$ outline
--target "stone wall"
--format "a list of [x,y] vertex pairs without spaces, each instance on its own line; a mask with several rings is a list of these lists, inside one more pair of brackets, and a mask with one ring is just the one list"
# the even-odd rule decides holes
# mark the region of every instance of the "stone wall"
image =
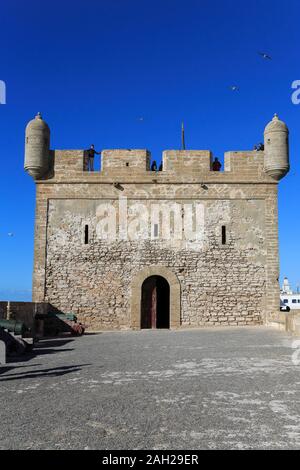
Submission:
[[0,301],[0,319],[6,319],[7,313],[7,302],[5,301]]
[[[195,248],[186,247],[186,241],[150,240],[106,241],[97,237],[97,208],[105,202],[101,200],[73,200],[49,199],[48,211],[47,246],[45,300],[66,313],[75,312],[84,323],[95,328],[131,328],[131,287],[133,279],[147,266],[159,266],[169,269],[179,279],[181,294],[181,313],[180,318],[182,326],[217,325],[241,325],[262,323],[266,285],[265,204],[263,200],[199,200],[205,207],[204,219],[205,227],[202,246]],[[227,228],[227,245],[221,245],[221,225]],[[89,227],[89,243],[84,245],[84,227],[87,223]],[[118,200],[108,200],[114,206],[118,215]],[[193,201],[176,199],[177,204],[191,203]],[[143,201],[147,208],[152,203],[148,199]],[[128,204],[129,208],[134,204],[137,200],[130,200]]]

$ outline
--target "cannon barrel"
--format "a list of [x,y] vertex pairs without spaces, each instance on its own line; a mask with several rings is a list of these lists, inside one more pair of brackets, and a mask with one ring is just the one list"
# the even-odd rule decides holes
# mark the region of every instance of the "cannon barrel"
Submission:
[[1,327],[16,335],[20,335],[23,336],[28,330],[28,329],[24,323],[13,320],[8,320],[0,319],[0,327]]
[[50,315],[54,315],[58,318],[62,320],[67,320],[76,322],[77,320],[77,316],[75,314],[71,313],[64,314],[62,313],[50,312]]
[[36,313],[35,318],[39,320],[43,320],[51,318],[57,318],[63,320],[67,320],[76,322],[77,321],[77,317],[75,314],[71,313],[67,313],[67,314],[50,311],[46,315],[44,314],[37,314]]
[[69,313],[65,314],[54,311],[50,311],[45,314],[36,314],[35,317],[36,320],[42,320],[44,323],[44,334],[52,336],[52,335],[56,336],[60,333],[68,332],[75,336],[79,336],[83,335],[85,330],[85,326],[77,322],[77,317],[74,313]]

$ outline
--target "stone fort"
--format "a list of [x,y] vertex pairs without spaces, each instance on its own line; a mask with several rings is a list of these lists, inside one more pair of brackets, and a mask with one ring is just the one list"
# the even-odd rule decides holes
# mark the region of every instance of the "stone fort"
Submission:
[[288,128],[276,115],[264,130],[264,149],[257,151],[231,151],[225,153],[224,171],[213,171],[211,152],[206,150],[168,150],[163,152],[162,171],[151,171],[150,153],[146,150],[134,149],[103,150],[101,154],[101,171],[86,172],[86,152],[82,150],[50,150],[50,129],[39,113],[26,127],[25,156],[25,169],[33,178],[36,184],[35,244],[34,250],[33,302],[47,302],[65,313],[74,312],[90,329],[171,328],[221,325],[250,325],[266,323],[279,315],[279,270],[277,192],[278,182],[289,170]]

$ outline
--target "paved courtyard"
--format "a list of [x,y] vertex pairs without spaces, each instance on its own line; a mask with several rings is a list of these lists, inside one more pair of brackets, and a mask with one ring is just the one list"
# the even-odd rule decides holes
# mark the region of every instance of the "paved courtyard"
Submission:
[[300,365],[293,364],[292,355],[295,351],[291,346],[298,339],[281,332],[263,327],[243,327],[172,331],[147,331],[111,332],[87,335],[80,338],[59,338],[43,340],[36,347],[33,354],[22,361],[0,367],[0,449],[203,449],[300,448]]

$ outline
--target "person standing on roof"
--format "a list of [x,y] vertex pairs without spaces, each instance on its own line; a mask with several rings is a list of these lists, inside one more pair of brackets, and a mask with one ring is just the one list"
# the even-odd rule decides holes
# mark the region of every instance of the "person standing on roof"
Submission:
[[219,161],[217,157],[216,156],[212,164],[212,170],[215,171],[220,171],[222,165],[220,161]]
[[88,150],[87,153],[88,157],[87,166],[87,170],[93,172],[94,170],[94,160],[95,154],[100,155],[100,152],[97,152],[94,147],[94,144],[92,144]]

